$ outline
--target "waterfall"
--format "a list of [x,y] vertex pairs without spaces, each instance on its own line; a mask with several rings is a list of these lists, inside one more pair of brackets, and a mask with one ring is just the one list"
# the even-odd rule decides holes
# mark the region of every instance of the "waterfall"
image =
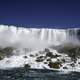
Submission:
[[70,42],[79,44],[80,36],[79,37],[80,31],[80,30],[75,28],[71,29],[55,29],[41,28],[26,28],[20,27],[18,28],[14,26],[10,26],[0,25],[0,46],[6,47],[7,46],[11,46],[22,47],[26,48],[24,47],[31,48],[43,48],[48,47],[54,45],[56,46],[61,45],[65,43]]
[[[22,66],[23,68],[24,64],[28,64],[31,65],[32,68],[39,68],[48,67],[46,68],[50,69],[48,65],[47,66],[43,63],[45,62],[37,63],[39,62],[36,62],[37,57],[38,58],[37,54],[38,55],[46,56],[46,54],[43,54],[46,52],[42,51],[43,53],[42,55],[40,51],[43,50],[45,49],[43,48],[49,48],[53,54],[57,53],[58,54],[60,53],[56,52],[58,51],[50,48],[54,46],[58,47],[56,46],[62,47],[59,45],[66,45],[68,43],[72,46],[71,44],[78,45],[80,45],[80,30],[79,28],[65,29],[58,29],[42,28],[27,28],[12,26],[0,25],[0,47],[15,47],[14,51],[12,53],[13,55],[8,58],[9,57],[6,57],[2,60],[0,60],[0,68],[2,69],[13,67],[20,67]],[[67,59],[66,58],[64,55],[64,54],[60,54],[64,56],[61,57],[63,58]],[[32,56],[37,55],[34,57],[30,57],[31,54]],[[27,57],[27,58],[24,57],[28,56]],[[51,60],[54,61],[56,60]]]

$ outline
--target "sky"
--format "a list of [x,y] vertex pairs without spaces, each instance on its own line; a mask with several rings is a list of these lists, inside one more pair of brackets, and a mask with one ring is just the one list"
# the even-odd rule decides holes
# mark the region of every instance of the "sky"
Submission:
[[[25,25],[33,26],[33,28],[36,24],[37,27],[43,26],[41,27],[45,26],[43,27],[49,27],[53,28],[53,24],[54,26],[57,25],[61,25],[61,26],[64,25],[62,26],[67,25],[80,25],[80,0],[0,0],[0,24],[12,25],[23,26],[27,26]],[[59,29],[61,27],[59,26],[58,26]]]

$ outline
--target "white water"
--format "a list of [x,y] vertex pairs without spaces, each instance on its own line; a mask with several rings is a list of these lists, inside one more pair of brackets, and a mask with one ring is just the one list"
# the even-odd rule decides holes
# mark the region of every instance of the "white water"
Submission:
[[[17,53],[15,51],[14,56],[9,57],[11,58],[6,58],[0,61],[0,68],[4,68],[8,67],[6,68],[15,67],[20,67],[24,65],[25,59],[23,57],[26,53],[26,55],[30,54],[28,52],[24,52],[24,50],[22,50],[23,48],[27,48],[31,50],[31,49],[38,52],[37,50],[40,50],[54,45],[55,46],[64,45],[62,44],[68,43],[79,44],[79,41],[77,37],[77,31],[80,29],[56,29],[40,28],[41,29],[33,28],[20,28],[20,27],[18,28],[14,26],[8,26],[0,25],[0,47],[9,47],[7,46],[15,47],[21,49],[21,51],[19,55],[16,56]],[[31,68],[42,68],[42,66],[46,66],[45,67],[47,66],[42,63],[41,64],[39,63],[33,62],[32,58],[28,58],[26,62],[27,63],[32,63],[30,64],[34,67]],[[35,52],[31,52],[34,53],[35,55]],[[8,60],[9,62],[6,61]],[[33,59],[35,60],[35,58]],[[54,53],[54,50],[53,51]]]
[[23,47],[30,48],[42,48],[49,47],[51,45],[60,45],[68,40],[68,33],[67,35],[66,30],[62,29],[58,30],[60,29],[51,29],[45,28],[47,29],[41,28],[42,29],[32,28],[19,28],[12,26],[8,26],[0,25],[0,46],[6,47],[7,46]]

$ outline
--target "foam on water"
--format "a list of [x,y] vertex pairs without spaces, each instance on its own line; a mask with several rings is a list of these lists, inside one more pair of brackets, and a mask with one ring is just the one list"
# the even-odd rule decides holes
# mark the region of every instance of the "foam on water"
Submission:
[[[40,28],[22,28],[20,27],[18,28],[14,26],[8,26],[0,25],[0,47],[7,47],[9,46],[14,47],[18,49],[21,49],[22,52],[19,53],[19,55],[15,55],[17,54],[15,51],[14,55],[9,58],[6,58],[6,57],[2,60],[0,62],[0,68],[8,68],[19,67],[23,67],[24,65],[24,61],[27,65],[27,63],[30,63],[33,69],[34,68],[41,68],[46,67],[44,68],[51,69],[46,65],[45,65],[42,63],[36,63],[35,60],[34,62],[35,58],[30,58],[29,56],[28,60],[27,58],[25,62],[25,59],[22,57],[29,54],[32,52],[34,54],[42,49],[47,48],[49,48],[51,46],[57,46],[62,45],[67,43],[71,43],[76,45],[80,45],[79,40],[80,39],[79,36],[80,30],[75,28],[76,29],[56,29]],[[26,52],[26,55],[25,52],[23,49],[26,48],[29,50],[29,48],[31,52]],[[78,70],[79,69],[79,65],[77,66],[76,65],[75,71],[76,69]],[[55,52],[55,50],[52,51]],[[78,67],[78,69],[76,68]],[[36,52],[33,52],[34,51]]]

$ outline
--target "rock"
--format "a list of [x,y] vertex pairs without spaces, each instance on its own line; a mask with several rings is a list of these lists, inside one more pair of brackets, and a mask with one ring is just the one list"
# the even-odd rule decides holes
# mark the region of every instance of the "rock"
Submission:
[[75,67],[75,64],[73,63],[69,64],[73,67]]
[[51,61],[51,59],[47,59],[47,61]]
[[29,69],[31,66],[29,64],[25,64],[24,67],[24,68]]
[[35,56],[38,56],[38,54],[37,52]]
[[24,56],[24,58],[27,58],[27,56]]
[[48,66],[51,68],[59,69],[61,65],[61,63],[60,62],[56,62],[52,63],[54,62],[49,62]]
[[44,62],[44,64],[47,64],[47,62]]
[[63,67],[63,69],[69,69],[67,67]]
[[0,56],[0,60],[3,60],[3,58],[4,57]]
[[44,56],[41,56],[37,57],[36,61],[39,62],[41,62],[45,60],[45,57]]
[[56,55],[58,54],[53,55],[53,52],[47,52],[46,55],[46,57],[55,58],[62,56],[60,55]]
[[65,59],[61,59],[62,62],[65,63]]
[[62,56],[57,54],[52,56],[54,57],[52,58],[56,58]]
[[30,54],[30,57],[36,57],[32,54]]
[[44,51],[46,52],[50,52],[50,50],[46,48],[45,49]]
[[77,63],[80,64],[80,62]]
[[46,55],[46,57],[51,57],[52,58],[53,57],[53,53],[51,52],[47,52]]

